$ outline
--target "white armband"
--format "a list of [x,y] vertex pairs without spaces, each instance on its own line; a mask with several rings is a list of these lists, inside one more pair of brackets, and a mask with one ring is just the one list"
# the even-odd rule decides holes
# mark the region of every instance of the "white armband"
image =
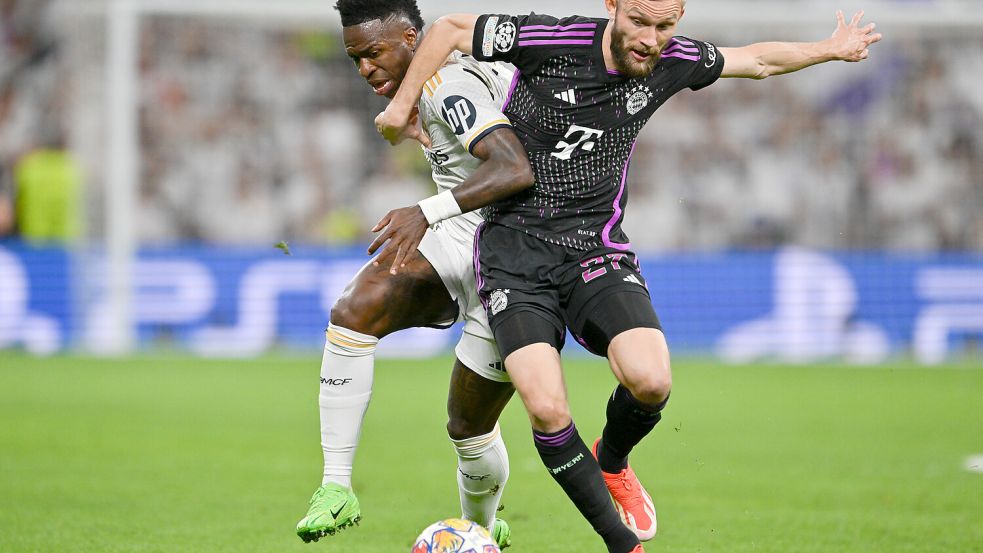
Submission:
[[427,198],[418,202],[418,204],[430,225],[453,217],[462,214],[462,210],[453,195],[451,190],[447,190],[436,195]]

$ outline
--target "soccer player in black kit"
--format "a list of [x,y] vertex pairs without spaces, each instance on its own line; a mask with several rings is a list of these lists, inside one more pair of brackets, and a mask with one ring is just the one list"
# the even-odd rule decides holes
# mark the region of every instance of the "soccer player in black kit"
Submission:
[[[487,223],[479,227],[475,258],[478,285],[506,368],[529,413],[536,447],[547,469],[604,541],[610,553],[640,553],[642,542],[655,536],[656,522],[654,505],[628,464],[628,454],[658,423],[670,394],[671,378],[668,347],[631,246],[620,226],[627,202],[626,177],[637,134],[659,106],[679,90],[704,88],[722,77],[766,78],[831,60],[858,61],[868,58],[868,47],[881,38],[872,24],[861,27],[862,11],[847,23],[839,12],[837,29],[829,40],[810,43],[759,43],[739,48],[723,48],[674,34],[685,7],[682,0],[604,0],[610,18],[450,14],[435,22],[416,54],[398,94],[376,121],[380,132],[393,143],[407,137],[428,140],[408,124],[422,85],[455,48],[480,60],[505,60],[519,69],[503,111],[526,150],[537,182],[532,188],[486,207]],[[567,329],[591,352],[606,357],[620,384],[608,398],[606,426],[591,450],[579,435],[569,413],[559,354]],[[380,237],[403,251],[414,246],[405,229],[426,224],[426,219],[412,209],[404,209]]]

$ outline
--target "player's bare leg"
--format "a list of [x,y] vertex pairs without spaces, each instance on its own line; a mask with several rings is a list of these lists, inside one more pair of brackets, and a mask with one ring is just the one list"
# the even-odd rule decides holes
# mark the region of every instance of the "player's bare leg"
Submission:
[[559,353],[554,347],[545,343],[536,343],[522,348],[508,355],[505,361],[506,369],[525,406],[533,429],[540,432],[551,433],[564,429],[571,424],[571,419]]
[[457,315],[458,306],[451,298],[444,284],[431,264],[418,250],[407,261],[405,265],[396,276],[389,273],[389,264],[384,254],[365,265],[348,285],[331,310],[331,323],[380,338],[397,331],[413,327],[426,326],[453,320]]
[[398,330],[453,320],[458,309],[433,266],[417,251],[408,261],[405,268],[396,276],[389,274],[385,259],[367,263],[354,278],[333,307],[321,369],[319,402],[324,468],[322,484],[312,497],[307,514],[297,525],[297,533],[306,543],[358,523],[361,516],[358,501],[351,489],[352,468],[362,423],[371,395],[373,379],[375,349],[379,339]]
[[639,401],[646,404],[658,404],[669,398],[672,382],[669,350],[663,331],[652,328],[635,328],[621,333],[613,338],[608,349],[608,358],[614,375],[631,393]]
[[613,372],[621,384],[609,399],[607,409],[607,422],[601,438],[594,445],[593,452],[601,467],[607,486],[624,521],[642,541],[653,538],[657,529],[656,510],[653,502],[628,463],[628,453],[651,431],[661,418],[661,412],[667,401],[671,390],[671,371],[668,347],[662,330],[650,328],[637,328],[620,333],[612,339],[608,349],[608,358]]
[[622,523],[612,505],[598,464],[579,435],[571,419],[558,351],[550,344],[536,343],[518,349],[506,357],[505,364],[514,385],[525,405],[532,425],[535,444],[544,463],[552,476],[604,541],[610,553],[625,553],[640,551],[638,540]]
[[456,359],[451,378],[447,405],[448,417],[447,431],[458,456],[458,482],[463,518],[477,522],[489,529],[501,549],[511,545],[509,526],[503,521],[495,518],[509,473],[508,455],[497,422],[502,411],[514,393],[512,383],[493,381],[468,368],[460,359]]

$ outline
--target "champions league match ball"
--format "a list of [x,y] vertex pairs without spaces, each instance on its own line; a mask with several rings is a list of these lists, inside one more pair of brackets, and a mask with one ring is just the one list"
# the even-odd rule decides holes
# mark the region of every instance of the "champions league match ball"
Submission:
[[410,553],[502,553],[487,530],[479,524],[466,520],[451,518],[434,523],[425,529],[416,540]]

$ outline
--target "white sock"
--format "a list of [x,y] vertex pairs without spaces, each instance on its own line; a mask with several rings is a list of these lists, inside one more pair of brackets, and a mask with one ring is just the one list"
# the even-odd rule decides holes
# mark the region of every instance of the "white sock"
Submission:
[[509,475],[509,464],[507,451],[503,440],[500,435],[500,429],[497,423],[494,430],[488,434],[461,440],[451,440],[456,450],[459,461],[457,474],[462,512],[462,517],[483,525],[491,530],[502,494]]
[[329,324],[320,375],[320,393],[319,397],[321,440],[324,458],[323,484],[331,482],[350,488],[353,463],[363,420],[371,397],[374,367],[374,355],[378,339],[374,337]]

